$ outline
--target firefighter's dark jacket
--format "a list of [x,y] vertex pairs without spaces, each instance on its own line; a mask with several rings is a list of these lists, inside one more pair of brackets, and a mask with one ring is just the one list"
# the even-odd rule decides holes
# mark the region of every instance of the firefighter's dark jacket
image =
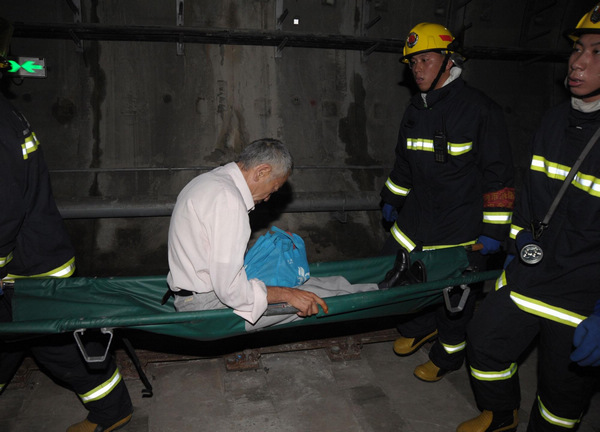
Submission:
[[74,272],[74,252],[60,214],[53,198],[48,172],[39,143],[27,120],[10,103],[0,96],[0,277],[47,276],[68,277]]
[[[559,204],[540,240],[544,253],[542,261],[536,265],[525,265],[517,257],[513,260],[497,283],[498,290],[507,283],[513,299],[521,309],[575,327],[580,319],[591,314],[595,303],[600,297],[600,142],[597,142],[579,168],[577,174]],[[522,229],[529,229],[531,222],[543,220],[570,169],[593,134],[600,126],[600,111],[584,113],[571,108],[570,103],[564,103],[554,108],[545,116],[533,142],[531,162],[525,183],[518,195],[510,236],[513,240]]]
[[[427,104],[420,93],[413,96],[402,120],[399,133],[394,167],[381,193],[382,200],[400,209],[398,218],[391,231],[398,242],[409,250],[473,243],[480,234],[502,241],[508,236],[514,202],[513,169],[510,144],[503,114],[500,106],[480,91],[470,87],[459,77],[444,87],[427,93]],[[447,161],[443,163],[435,162],[434,137],[436,133],[442,135],[447,147]]]

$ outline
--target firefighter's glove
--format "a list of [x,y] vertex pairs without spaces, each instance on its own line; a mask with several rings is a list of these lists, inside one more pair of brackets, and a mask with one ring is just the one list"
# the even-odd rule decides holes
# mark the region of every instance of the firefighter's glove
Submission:
[[532,232],[528,230],[520,230],[515,239],[516,243],[516,247],[520,254],[521,249],[528,244],[535,243],[536,243],[533,236]]
[[582,366],[600,366],[600,301],[597,301],[595,308],[594,313],[580,323],[575,330],[573,344],[576,348],[571,354],[570,359]]
[[390,222],[394,222],[396,219],[398,215],[398,213],[395,207],[390,204],[386,203],[383,204],[382,213],[383,217],[386,221]]
[[501,243],[499,241],[489,237],[481,235],[478,239],[478,243],[482,244],[483,248],[480,251],[481,254],[484,255],[495,253],[499,251]]

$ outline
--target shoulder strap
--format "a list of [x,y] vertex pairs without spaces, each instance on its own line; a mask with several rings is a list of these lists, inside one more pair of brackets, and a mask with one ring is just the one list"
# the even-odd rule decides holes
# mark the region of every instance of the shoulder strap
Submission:
[[558,205],[576,174],[581,164],[592,148],[600,136],[600,128],[598,128],[586,145],[570,170],[563,183],[559,191],[553,201],[547,213],[541,223],[539,229],[535,229],[533,234],[536,239],[540,237],[543,230],[547,227],[550,220]]

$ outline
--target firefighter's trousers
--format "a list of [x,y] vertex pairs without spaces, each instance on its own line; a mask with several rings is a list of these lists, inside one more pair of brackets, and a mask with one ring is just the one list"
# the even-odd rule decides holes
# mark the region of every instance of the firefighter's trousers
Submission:
[[[445,304],[436,306],[407,317],[400,322],[397,327],[401,335],[408,338],[420,338],[438,330],[438,337],[431,348],[429,355],[430,360],[438,367],[447,370],[459,370],[463,364],[466,354],[466,328],[473,315],[477,298],[481,293],[484,283],[480,282],[470,285],[470,293],[461,312],[449,312]],[[477,252],[470,252],[468,256],[470,264],[478,269],[485,270],[487,263],[487,257],[483,256]],[[460,287],[454,287],[450,295],[451,306],[456,308],[463,293]]]
[[518,363],[524,353],[537,341],[538,353],[538,379],[537,396],[531,410],[528,432],[573,431],[588,405],[598,379],[600,368],[582,368],[570,361],[569,357],[572,351],[573,327],[531,314],[520,310],[510,297],[510,286],[506,286],[488,295],[476,312],[467,329],[467,355],[475,397],[480,409],[495,411],[518,409],[520,404],[520,391],[518,375]]
[[[62,334],[39,337],[17,341],[0,342],[0,392],[12,378],[19,367],[26,353],[30,352],[42,370],[49,373],[52,377],[78,394],[80,399],[89,413],[87,418],[93,423],[102,424],[111,424],[131,413],[133,409],[129,393],[116,365],[114,358],[109,355],[103,362],[86,364],[71,334]],[[5,290],[4,295],[0,296],[0,322],[6,322],[12,320],[10,303],[12,296],[11,290]],[[104,348],[99,341],[91,341],[85,345],[89,355],[96,356],[103,352]],[[75,418],[73,422],[81,420]]]
[[[463,310],[455,313],[450,313],[447,309],[445,304],[436,306],[412,316],[407,320],[402,320],[397,327],[402,336],[410,338],[419,338],[438,330],[438,337],[431,348],[429,355],[430,360],[438,367],[448,370],[459,370],[463,364],[465,356],[466,334],[466,327],[472,316],[476,301],[476,290],[474,285]],[[455,287],[453,293],[450,297],[454,307],[457,303],[461,295],[460,287]]]

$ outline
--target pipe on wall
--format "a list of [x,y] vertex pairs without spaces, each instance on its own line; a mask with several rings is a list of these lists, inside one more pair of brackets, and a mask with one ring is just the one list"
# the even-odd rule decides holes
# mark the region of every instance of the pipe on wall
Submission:
[[[174,207],[174,201],[148,201],[114,198],[86,198],[75,201],[65,200],[57,200],[59,211],[64,219],[128,218],[133,217],[159,217],[170,216]],[[363,211],[379,210],[380,196],[375,192],[342,192],[320,193],[300,193],[279,197],[261,205],[262,210],[272,210],[284,213],[327,212]]]

